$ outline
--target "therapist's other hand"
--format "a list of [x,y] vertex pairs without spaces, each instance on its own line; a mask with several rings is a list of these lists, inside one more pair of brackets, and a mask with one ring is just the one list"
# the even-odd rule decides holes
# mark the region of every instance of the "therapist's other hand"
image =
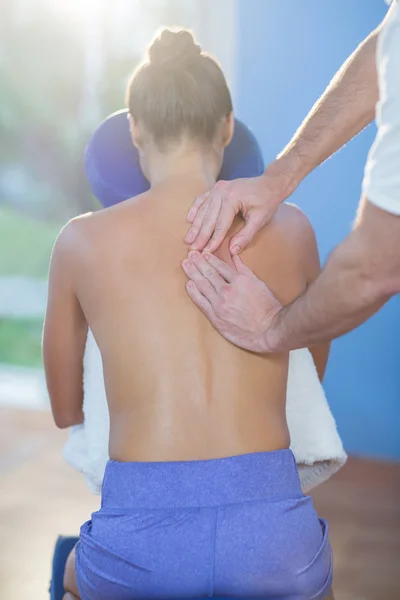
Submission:
[[282,307],[263,282],[258,279],[249,268],[245,266],[238,256],[233,256],[234,268],[212,254],[191,251],[188,259],[183,260],[182,267],[189,279],[186,285],[187,291],[192,300],[208,318],[221,335],[229,341],[242,348],[257,353],[266,353],[271,351],[267,339],[266,333],[270,328],[274,319]]
[[237,255],[250,243],[258,231],[271,220],[282,202],[293,192],[294,188],[291,184],[293,177],[293,164],[285,159],[278,159],[271,163],[263,175],[255,178],[248,178],[231,181],[219,181],[212,190],[196,199],[187,216],[187,220],[192,224],[185,238],[185,242],[190,245],[191,250],[215,252],[224,240],[237,214],[241,214],[245,222],[244,227],[230,240],[230,250],[232,255]]

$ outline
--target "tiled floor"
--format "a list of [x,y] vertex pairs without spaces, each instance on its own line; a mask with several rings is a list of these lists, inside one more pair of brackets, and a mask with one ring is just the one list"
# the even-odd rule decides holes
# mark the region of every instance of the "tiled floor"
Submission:
[[[24,411],[12,408],[2,407],[0,411],[0,600],[41,600],[46,599],[52,549],[58,533],[77,534],[80,525],[98,505],[98,499],[90,494],[80,476],[62,462],[61,449],[67,434],[55,430],[48,412]],[[315,504],[320,514],[329,520],[336,567],[335,586],[337,600],[400,600],[400,466],[375,463],[352,459],[343,470],[314,493]]]

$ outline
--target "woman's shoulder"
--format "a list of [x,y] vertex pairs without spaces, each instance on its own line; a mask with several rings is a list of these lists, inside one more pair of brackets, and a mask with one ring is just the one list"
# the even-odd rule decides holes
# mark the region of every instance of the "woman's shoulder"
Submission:
[[255,238],[248,250],[243,252],[243,259],[259,278],[266,282],[280,300],[286,303],[304,291],[308,281],[319,267],[319,255],[314,230],[308,218],[301,209],[292,204],[285,203],[278,211],[270,223],[263,228]]
[[271,221],[259,231],[251,245],[257,252],[261,251],[267,247],[276,247],[277,251],[280,247],[296,252],[301,252],[314,251],[316,243],[315,233],[312,224],[304,212],[296,205],[289,203],[284,203],[279,209]]
[[282,232],[287,234],[289,231],[297,236],[301,239],[311,238],[315,235],[313,227],[307,215],[296,205],[291,203],[285,202],[278,210],[274,219],[276,226],[280,228]]

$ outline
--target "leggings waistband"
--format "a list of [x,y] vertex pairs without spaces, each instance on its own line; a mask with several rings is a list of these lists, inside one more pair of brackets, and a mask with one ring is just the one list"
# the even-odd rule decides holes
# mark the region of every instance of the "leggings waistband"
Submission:
[[276,451],[247,454],[225,458],[193,461],[161,462],[121,462],[110,460],[107,464],[103,481],[102,500],[102,508],[129,509],[143,508],[152,509],[162,508],[211,507],[261,500],[272,502],[302,496],[302,492],[294,456],[290,448]]

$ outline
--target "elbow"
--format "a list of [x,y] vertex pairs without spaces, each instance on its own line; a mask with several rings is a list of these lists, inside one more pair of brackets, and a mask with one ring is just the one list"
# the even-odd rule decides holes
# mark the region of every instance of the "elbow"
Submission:
[[71,399],[64,396],[56,396],[53,394],[49,394],[50,398],[53,418],[56,426],[60,429],[66,429],[84,423],[83,402],[71,402]]
[[364,265],[360,264],[360,269],[357,275],[358,283],[358,291],[360,299],[365,306],[382,305],[386,302],[393,296],[400,293],[400,267],[398,273],[391,273],[379,268],[363,268]]
[[54,421],[56,425],[59,429],[66,429],[76,425],[83,424],[83,413],[77,414],[69,412],[64,411],[60,412],[53,411],[53,415]]
[[337,256],[349,285],[349,291],[354,297],[355,293],[359,300],[359,304],[365,306],[383,305],[388,299],[400,292],[400,257],[390,249],[384,248],[378,251],[371,249],[376,247],[376,241],[371,239],[360,231],[355,230],[337,249]]
[[82,384],[75,386],[71,386],[71,380],[61,380],[51,375],[52,371],[48,369],[46,370],[47,390],[52,412],[53,419],[56,426],[60,429],[65,429],[77,425],[82,424],[84,420],[83,405],[83,393]]
[[364,292],[370,301],[378,303],[384,303],[392,297],[400,292],[400,255],[391,251],[383,253],[379,258],[372,256],[369,260],[366,258],[361,266],[361,278],[363,282],[363,286]]
[[69,415],[61,414],[54,414],[53,412],[53,416],[55,424],[59,429],[66,429],[74,425],[73,420],[74,419],[71,419]]
[[66,429],[70,427],[71,426],[68,421],[64,416],[53,415],[54,421],[57,428],[62,429]]

